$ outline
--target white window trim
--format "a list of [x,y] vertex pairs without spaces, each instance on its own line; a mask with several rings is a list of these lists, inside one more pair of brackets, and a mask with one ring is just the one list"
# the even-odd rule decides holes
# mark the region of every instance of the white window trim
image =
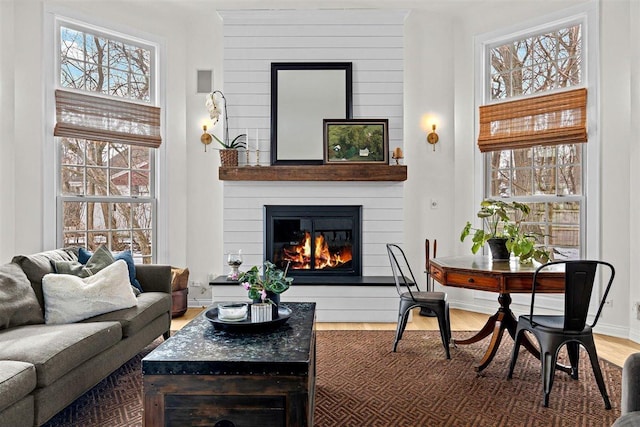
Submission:
[[[583,26],[584,60],[584,78],[582,86],[588,88],[587,114],[588,138],[583,160],[587,173],[583,175],[583,188],[585,203],[581,229],[584,245],[583,256],[592,259],[601,259],[600,225],[601,221],[600,204],[601,163],[600,158],[600,133],[597,125],[600,114],[600,97],[598,88],[599,74],[599,10],[597,0],[559,11],[549,15],[499,30],[476,36],[474,42],[475,93],[474,114],[475,131],[473,135],[478,135],[479,127],[478,107],[488,101],[489,96],[485,83],[485,74],[488,69],[485,52],[485,48],[506,40],[525,37],[533,33],[538,33],[548,28],[556,28],[573,23],[581,22]],[[483,200],[487,184],[484,174],[484,155],[474,148],[474,198],[476,207]],[[540,305],[558,309],[558,297],[550,296],[540,296]],[[520,295],[513,295],[513,303],[528,306],[530,300],[528,296]],[[484,295],[480,292],[474,292],[474,298],[494,300],[490,295]]]
[[[43,66],[45,70],[55,70],[58,64],[56,28],[58,20],[78,24],[85,28],[94,29],[102,34],[107,27],[114,35],[125,34],[129,40],[139,39],[145,45],[151,44],[156,51],[153,60],[157,70],[157,77],[152,91],[155,95],[156,103],[161,109],[161,135],[166,136],[166,112],[164,95],[166,86],[166,52],[164,40],[160,37],[142,32],[136,29],[98,19],[68,8],[45,5],[43,26],[44,50]],[[55,103],[54,92],[57,87],[56,72],[44,72],[45,103],[44,108],[45,124],[42,150],[44,159],[53,159],[53,161],[43,161],[43,244],[45,248],[56,248],[62,243],[62,230],[58,228],[58,219],[61,214],[57,206],[57,190],[59,186],[59,175],[57,166],[59,159],[59,151],[53,135],[55,124]],[[167,263],[169,258],[168,249],[168,205],[159,201],[165,199],[164,193],[168,187],[165,171],[167,163],[166,139],[156,152],[154,167],[151,172],[154,176],[156,205],[154,215],[154,247],[152,255],[155,263]]]

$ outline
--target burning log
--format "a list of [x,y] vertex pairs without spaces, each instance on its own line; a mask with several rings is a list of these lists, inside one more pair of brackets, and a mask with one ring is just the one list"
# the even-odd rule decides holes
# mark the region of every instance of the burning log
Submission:
[[336,268],[349,262],[352,260],[352,252],[350,244],[343,245],[334,250],[332,250],[324,235],[320,234],[314,238],[313,254],[311,248],[311,236],[310,232],[305,232],[304,239],[298,244],[282,248],[280,259],[285,262],[289,262],[291,269],[303,270],[312,268],[317,269]]

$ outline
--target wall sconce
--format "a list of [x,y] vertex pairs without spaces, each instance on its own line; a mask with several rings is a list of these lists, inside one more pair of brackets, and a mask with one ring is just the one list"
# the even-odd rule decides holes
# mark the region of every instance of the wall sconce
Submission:
[[432,124],[432,132],[430,132],[427,136],[427,142],[433,146],[433,151],[435,151],[435,144],[439,141],[439,137],[437,133],[436,132],[436,124]]
[[203,132],[200,139],[202,144],[204,144],[205,153],[207,150],[207,146],[211,143],[213,139],[211,135],[207,132],[207,126],[206,124],[202,126]]

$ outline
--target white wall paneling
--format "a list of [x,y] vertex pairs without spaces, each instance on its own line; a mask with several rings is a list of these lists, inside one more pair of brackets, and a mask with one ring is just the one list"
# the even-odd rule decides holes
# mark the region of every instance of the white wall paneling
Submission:
[[[389,242],[402,242],[404,233],[402,183],[368,182],[284,182],[280,183],[264,182],[224,182],[223,232],[225,253],[242,249],[244,256],[243,270],[262,263],[264,243],[263,236],[264,205],[363,205],[362,226],[363,276],[387,276],[391,274],[385,246]],[[397,320],[397,294],[394,286],[297,286],[295,285],[282,296],[283,301],[313,301],[317,303],[318,321],[332,322],[393,322]],[[212,290],[214,300],[246,299],[246,292],[238,285],[215,285]]]
[[[252,145],[258,128],[262,164],[268,164],[270,144],[270,68],[272,62],[353,62],[353,118],[389,118],[390,149],[403,145],[403,51],[404,11],[374,10],[288,10],[283,11],[221,11],[224,27],[224,91],[228,104],[230,135],[234,136],[248,129]],[[263,256],[263,205],[363,205],[363,276],[387,276],[391,274],[385,247],[386,242],[402,242],[404,233],[403,192],[404,184],[395,182],[332,182],[328,176],[326,182],[224,182],[223,208],[224,252],[241,249],[245,255],[244,268],[262,264]],[[394,287],[343,288],[338,295],[334,286],[297,286],[283,295],[283,300],[311,300],[317,302],[319,320],[331,321],[395,321],[397,314],[397,295]],[[214,298],[242,297],[243,291],[227,286],[213,288]]]
[[385,244],[389,242],[403,242],[403,196],[401,183],[382,183],[374,182],[352,183],[315,183],[291,182],[275,184],[267,183],[227,182],[224,189],[223,230],[225,252],[242,249],[244,256],[244,265],[248,268],[253,265],[261,265],[263,258],[263,206],[268,205],[363,205],[362,225],[363,259],[363,276],[390,276]]
[[224,25],[224,91],[228,104],[230,134],[243,133],[248,127],[253,144],[256,127],[259,133],[261,156],[262,161],[268,163],[270,112],[270,67],[272,62],[353,62],[353,118],[389,118],[390,149],[403,144],[403,36],[405,11],[373,10],[287,10],[283,11],[221,11]]
[[[291,302],[305,302],[312,301],[316,303],[316,321],[321,322],[397,322],[398,299],[395,287],[381,286],[312,286],[303,285],[296,286],[294,281],[294,286],[281,296],[282,303]],[[239,285],[214,285],[212,288],[213,300],[222,301],[246,300],[246,292]],[[359,300],[359,305],[353,302]]]

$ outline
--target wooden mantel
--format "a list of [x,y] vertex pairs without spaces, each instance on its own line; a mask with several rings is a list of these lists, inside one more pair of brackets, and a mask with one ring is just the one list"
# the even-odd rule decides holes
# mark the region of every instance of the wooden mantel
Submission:
[[305,165],[253,166],[219,167],[219,179],[230,181],[407,181],[407,165],[361,164],[354,164],[344,165]]

